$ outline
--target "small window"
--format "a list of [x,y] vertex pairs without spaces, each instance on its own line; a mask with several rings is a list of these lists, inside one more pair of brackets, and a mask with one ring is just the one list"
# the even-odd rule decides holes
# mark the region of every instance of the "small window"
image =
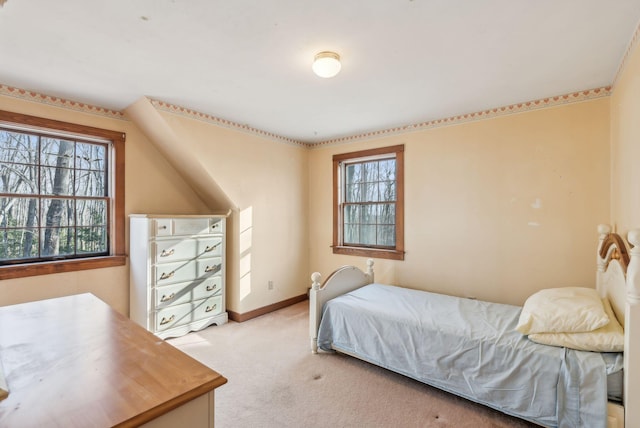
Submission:
[[390,147],[336,155],[333,158],[334,172],[334,238],[333,249],[334,253],[403,260],[404,256],[403,199],[403,162],[404,145]]
[[[124,264],[124,231],[115,226],[124,223],[123,202],[124,185],[123,156],[124,134],[115,132],[0,111],[0,268],[0,277],[6,278],[114,265],[114,261],[105,261],[111,256],[120,256]],[[91,260],[90,264],[69,263],[53,267],[51,263],[73,261],[81,259]],[[21,274],[9,267],[31,266]]]

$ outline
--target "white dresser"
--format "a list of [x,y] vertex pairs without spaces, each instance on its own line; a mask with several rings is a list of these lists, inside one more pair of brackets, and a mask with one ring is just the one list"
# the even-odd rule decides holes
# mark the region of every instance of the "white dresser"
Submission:
[[220,325],[229,321],[225,306],[225,242],[226,216],[168,216],[135,214],[130,216],[130,318],[161,338],[175,337],[215,324]]

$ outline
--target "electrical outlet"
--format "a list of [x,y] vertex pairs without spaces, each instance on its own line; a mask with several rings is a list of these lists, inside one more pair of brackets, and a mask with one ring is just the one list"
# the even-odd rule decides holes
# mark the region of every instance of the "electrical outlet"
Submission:
[[268,290],[272,290],[274,289],[274,285],[272,280],[269,280],[268,283]]

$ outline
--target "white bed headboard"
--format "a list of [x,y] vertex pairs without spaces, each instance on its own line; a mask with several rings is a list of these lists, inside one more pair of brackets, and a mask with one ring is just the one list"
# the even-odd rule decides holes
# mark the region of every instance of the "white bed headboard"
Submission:
[[[319,272],[315,272],[311,275],[312,285],[309,292],[310,306],[310,326],[311,348],[313,353],[317,353],[317,333],[322,313],[321,314],[324,303],[333,298],[374,282],[373,259],[367,259],[367,271],[365,272],[354,266],[344,266],[336,270],[320,285],[321,275]],[[324,287],[328,282],[331,282],[331,288]]]
[[630,259],[624,239],[617,234],[612,232],[610,225],[598,225],[599,241],[597,255],[597,276],[596,287],[601,297],[608,298],[619,322],[624,326],[625,320],[625,311],[627,291],[626,288],[626,275]]
[[612,232],[611,226],[607,225],[598,225],[599,241],[597,256],[597,280],[596,285],[601,296],[609,298],[618,319],[624,327],[625,335],[624,360],[624,398],[625,426],[630,427],[640,426],[640,406],[636,406],[640,398],[640,229],[632,230],[627,235],[628,243],[617,234]]

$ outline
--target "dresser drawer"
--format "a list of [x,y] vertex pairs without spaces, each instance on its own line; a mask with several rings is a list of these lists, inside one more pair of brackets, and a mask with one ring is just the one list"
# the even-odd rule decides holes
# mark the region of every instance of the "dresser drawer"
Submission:
[[215,256],[221,256],[223,248],[223,237],[211,237],[213,238],[197,239],[197,252],[198,256],[204,256],[208,257]]
[[226,222],[223,220],[225,219],[217,218],[210,219],[209,233],[222,234],[224,234],[225,230],[225,226]]
[[210,298],[189,303],[176,305],[161,309],[156,312],[155,321],[155,327],[156,331],[160,331],[217,315],[223,312],[222,295],[218,295]]
[[168,307],[169,308],[160,309],[156,312],[155,321],[155,331],[161,331],[173,327],[188,323],[194,320],[193,315],[193,307],[191,303],[186,303],[184,304],[176,305]]
[[210,225],[211,219],[207,218],[191,218],[187,219],[173,219],[173,235],[193,235],[210,233]]
[[154,285],[159,286],[182,282],[186,282],[191,281],[196,278],[197,266],[196,261],[191,260],[187,261],[168,263],[158,264],[154,266]]
[[198,253],[198,242],[194,239],[173,239],[169,240],[163,240],[157,241],[153,244],[156,263],[166,263],[179,260],[191,259],[195,258]]
[[154,255],[156,263],[165,263],[180,260],[186,260],[193,259],[197,257],[204,257],[221,256],[223,248],[223,237],[212,237],[201,239],[181,239],[159,240],[154,243]]
[[154,285],[160,286],[182,282],[190,282],[195,279],[201,278],[202,279],[213,276],[222,270],[222,257],[212,257],[193,260],[186,260],[181,262],[165,263],[154,265]]
[[199,217],[197,218],[159,218],[154,220],[152,232],[154,236],[182,236],[214,234],[224,234],[225,230],[225,223],[224,219],[218,218],[213,218]]
[[215,276],[200,282],[191,282],[174,284],[161,287],[157,287],[154,291],[154,295],[155,303],[158,308],[166,307],[172,305],[185,303],[210,297],[222,292],[222,276]]
[[171,219],[157,219],[153,221],[153,234],[156,236],[169,236],[173,234],[172,224],[173,224]]
[[224,296],[218,295],[209,298],[201,302],[195,302],[200,304],[197,304],[194,310],[194,319],[198,320],[217,315],[221,313],[223,308],[222,300]]
[[198,259],[196,260],[197,270],[197,274],[198,278],[205,278],[210,277],[219,273],[222,269],[222,257],[212,257],[214,258]]

